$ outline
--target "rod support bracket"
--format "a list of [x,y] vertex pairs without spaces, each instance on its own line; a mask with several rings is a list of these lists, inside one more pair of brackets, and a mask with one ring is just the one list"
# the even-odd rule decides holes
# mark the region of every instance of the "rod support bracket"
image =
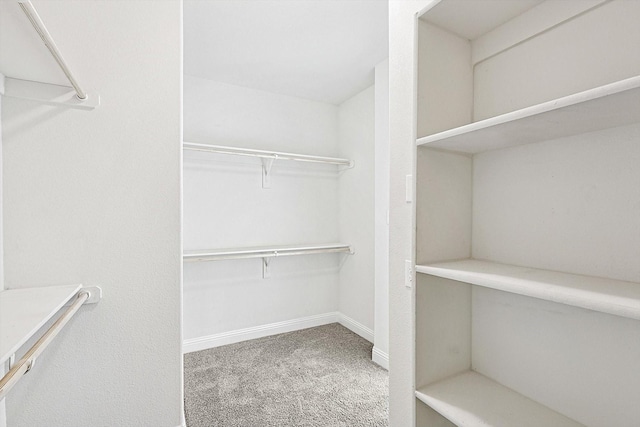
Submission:
[[[89,294],[88,298],[83,305],[90,304],[95,304],[99,302],[102,298],[102,289],[98,286],[86,286],[88,287],[83,286],[78,292],[79,294],[84,292]],[[71,298],[64,306],[70,306],[74,302],[75,298]]]
[[16,355],[14,352],[6,362],[6,369],[7,371],[11,369],[15,363]]
[[270,265],[270,257],[263,257],[262,260],[262,275],[263,279],[269,278],[271,276]]
[[266,189],[270,188],[271,178],[271,172],[273,164],[278,158],[278,154],[274,154],[273,157],[267,158],[261,158],[262,164],[262,189]]

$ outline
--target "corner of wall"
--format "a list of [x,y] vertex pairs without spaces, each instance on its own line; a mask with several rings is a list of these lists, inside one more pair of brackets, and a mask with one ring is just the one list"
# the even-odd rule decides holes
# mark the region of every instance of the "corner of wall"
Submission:
[[[2,211],[3,207],[2,200],[2,96],[4,93],[4,75],[0,73],[0,292],[4,289],[3,255],[3,242],[2,223],[3,225],[2,216]],[[3,398],[0,402],[0,427],[6,427],[6,420],[5,401]],[[4,375],[5,370],[4,366],[0,368],[0,374]]]
[[338,124],[339,156],[355,160],[355,167],[344,172],[339,178],[339,233],[341,240],[355,247],[355,254],[349,257],[341,267],[339,279],[338,311],[363,325],[371,331],[374,326],[374,219],[374,182],[375,176],[374,159],[375,137],[374,86],[372,85],[341,104],[338,108]]
[[376,349],[387,355],[385,366],[388,370],[389,334],[389,224],[388,220],[389,204],[390,156],[389,121],[389,60],[387,59],[375,66],[375,177],[374,181],[375,189],[375,219],[375,274],[374,281],[375,285],[374,342],[374,361],[376,361]]

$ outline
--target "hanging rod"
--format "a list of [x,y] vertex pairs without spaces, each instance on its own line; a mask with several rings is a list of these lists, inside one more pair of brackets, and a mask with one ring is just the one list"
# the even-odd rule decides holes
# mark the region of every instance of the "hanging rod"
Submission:
[[183,149],[188,150],[203,151],[224,154],[247,156],[276,160],[290,160],[307,162],[324,163],[348,166],[351,169],[354,165],[354,161],[348,159],[328,157],[317,156],[298,154],[282,152],[268,151],[240,148],[196,143],[184,142]]
[[58,334],[84,303],[91,298],[99,298],[99,295],[93,296],[90,289],[81,289],[76,295],[76,299],[69,307],[44,334],[27,352],[17,363],[13,365],[0,381],[0,400],[2,400],[15,384],[27,373],[32,369],[36,360]]
[[184,251],[183,260],[188,262],[226,260],[233,259],[256,258],[268,258],[282,256],[305,255],[309,254],[332,253],[345,253],[354,254],[353,248],[349,245],[340,243],[328,244],[297,246],[283,246],[261,247],[239,248],[220,249],[191,251]]
[[19,5],[46,46],[75,90],[77,98],[81,100],[87,100],[87,94],[80,86],[71,72],[57,46],[30,0],[18,0]]

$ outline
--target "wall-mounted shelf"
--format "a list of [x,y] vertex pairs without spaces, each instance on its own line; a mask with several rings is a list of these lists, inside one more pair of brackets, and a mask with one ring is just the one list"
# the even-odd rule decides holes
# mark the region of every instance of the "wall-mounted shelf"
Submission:
[[[9,97],[32,100],[49,105],[75,109],[88,110],[94,109],[100,105],[100,99],[99,95],[87,93],[81,86],[67,64],[55,41],[49,32],[30,0],[19,0],[15,2],[6,2],[10,5],[15,4],[16,9],[21,9],[26,18],[25,22],[29,22],[37,34],[39,38],[50,52],[54,60],[66,77],[71,86],[64,86],[9,77],[0,74],[0,94]],[[18,20],[19,12],[15,11],[14,15]]]
[[529,107],[423,137],[417,140],[417,145],[473,154],[496,149],[565,137],[640,122],[640,76],[631,78]]
[[[102,293],[100,287],[92,287],[84,288],[80,285],[67,285],[63,286],[9,290],[0,292],[0,359],[3,363],[9,359],[9,370],[0,380],[0,399],[1,401],[26,373],[31,371],[37,359],[71,319],[83,304],[96,303],[101,299]],[[41,327],[48,321],[67,303],[70,305],[24,354],[18,362],[14,360],[15,352],[38,332]]]
[[221,154],[255,157],[262,159],[262,166],[263,188],[269,188],[270,184],[271,171],[274,161],[279,160],[285,160],[317,163],[330,164],[352,168],[354,167],[354,161],[348,159],[317,156],[271,151],[258,150],[206,144],[183,142],[183,149],[187,150],[200,151]]
[[66,285],[60,286],[30,288],[6,290],[0,292],[0,363],[7,361],[44,325],[82,289],[93,290],[93,296],[86,303],[97,302],[100,298],[99,288],[84,288],[80,285]]
[[640,284],[631,282],[571,274],[470,259],[466,260],[416,266],[416,272],[494,289],[606,313],[640,320]]
[[185,251],[183,257],[184,261],[211,261],[235,259],[248,258],[266,258],[271,257],[301,255],[325,253],[354,253],[350,245],[339,243],[334,244],[303,245],[293,246],[274,246],[256,247],[236,248],[203,250]]
[[417,398],[458,426],[507,426],[530,427],[548,426],[561,427],[579,427],[583,425],[552,410],[482,375],[472,371],[467,371],[420,389],[415,392]]
[[47,105],[58,106],[74,109],[83,110],[92,110],[100,105],[100,99],[98,95],[87,94],[85,99],[79,99],[72,87],[58,85],[12,78],[4,77],[4,93],[0,90],[0,94],[9,97],[36,101]]
[[23,345],[81,289],[82,285],[68,285],[62,286],[8,290],[0,291],[0,363],[4,363]]
[[343,253],[354,254],[353,248],[349,245],[340,243],[331,243],[333,244],[301,245],[255,247],[235,248],[204,250],[185,251],[183,255],[183,261],[188,262],[229,260],[234,259],[262,258],[263,264],[263,278],[269,277],[269,264],[270,258],[276,257],[330,253]]

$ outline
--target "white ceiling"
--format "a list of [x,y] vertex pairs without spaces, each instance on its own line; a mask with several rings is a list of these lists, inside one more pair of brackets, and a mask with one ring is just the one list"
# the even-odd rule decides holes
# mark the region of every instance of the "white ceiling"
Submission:
[[184,74],[232,84],[334,104],[339,104],[373,83],[373,67],[388,56],[388,1],[382,0],[184,0]]

